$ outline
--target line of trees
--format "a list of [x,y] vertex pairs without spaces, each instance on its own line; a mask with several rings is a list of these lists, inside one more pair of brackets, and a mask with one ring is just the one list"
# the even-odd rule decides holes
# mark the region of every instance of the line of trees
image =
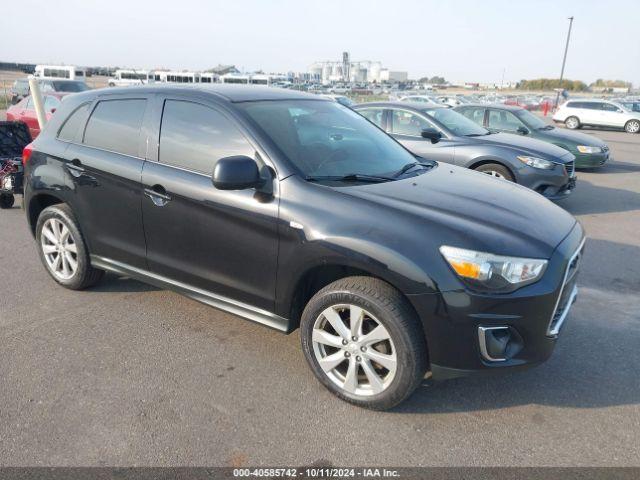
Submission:
[[587,84],[579,80],[562,79],[562,84],[559,79],[540,78],[539,79],[527,80],[521,80],[517,85],[517,89],[528,90],[552,90],[557,88],[561,88],[570,91],[584,91],[588,88]]
[[430,77],[426,76],[421,78],[418,81],[421,83],[440,85],[445,84],[446,82],[445,78],[441,76],[436,76]]

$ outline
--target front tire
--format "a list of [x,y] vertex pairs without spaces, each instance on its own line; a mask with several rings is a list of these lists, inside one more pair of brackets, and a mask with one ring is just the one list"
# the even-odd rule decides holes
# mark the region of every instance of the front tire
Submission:
[[625,124],[624,128],[627,133],[636,133],[640,132],[640,120],[630,120]]
[[347,277],[330,284],[314,295],[303,312],[301,323],[301,337],[303,352],[314,374],[323,385],[338,397],[358,406],[376,410],[386,410],[405,400],[420,384],[428,367],[427,350],[424,334],[420,323],[409,303],[400,292],[382,280],[369,277]]
[[513,182],[514,178],[508,168],[503,165],[496,163],[487,163],[479,166],[475,168],[476,171],[509,181]]
[[56,282],[65,287],[74,290],[81,290],[96,284],[102,278],[104,271],[96,269],[91,266],[87,247],[72,211],[67,204],[57,204],[44,209],[39,216],[36,227],[36,238],[40,257],[47,271]]
[[581,125],[580,122],[578,118],[574,116],[570,116],[564,121],[566,128],[573,130],[578,129],[579,129]]

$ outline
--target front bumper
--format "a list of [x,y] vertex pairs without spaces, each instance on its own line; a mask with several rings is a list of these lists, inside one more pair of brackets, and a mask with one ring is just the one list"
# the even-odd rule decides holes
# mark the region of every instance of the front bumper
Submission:
[[570,195],[576,186],[575,165],[573,161],[566,164],[557,164],[554,169],[549,170],[537,169],[525,166],[519,169],[516,173],[516,182],[535,191],[550,200],[559,200],[565,198]]
[[[465,289],[434,294],[410,295],[409,298],[422,320],[428,346],[432,376],[436,380],[467,375],[525,368],[540,364],[550,357],[555,347],[559,331],[568,317],[570,307],[575,299],[575,289],[579,258],[574,256],[583,246],[584,234],[581,226],[577,224],[571,232],[556,249],[541,280],[509,294],[493,295],[475,293]],[[501,356],[487,354],[486,344],[481,343],[482,332],[496,327],[508,328],[512,339]],[[566,276],[571,269],[571,277]],[[575,257],[574,265],[569,268]]]
[[576,158],[575,163],[576,168],[596,168],[601,166],[611,159],[609,149],[606,152],[598,154],[584,154],[576,153],[574,154]]

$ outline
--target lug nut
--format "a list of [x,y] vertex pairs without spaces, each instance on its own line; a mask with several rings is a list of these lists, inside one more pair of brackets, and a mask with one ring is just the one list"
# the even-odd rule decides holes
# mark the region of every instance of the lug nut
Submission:
[[360,356],[356,356],[356,361],[359,362],[361,361],[361,357]]
[[352,341],[355,341],[353,342],[357,341],[357,337],[356,336],[352,336]]
[[345,357],[348,357],[346,358],[350,357],[351,354],[349,352],[345,352]]
[[363,352],[367,351],[366,350],[366,347],[364,346],[362,346],[360,350]]
[[348,343],[349,342],[345,339],[343,339],[342,342],[343,345],[347,345]]

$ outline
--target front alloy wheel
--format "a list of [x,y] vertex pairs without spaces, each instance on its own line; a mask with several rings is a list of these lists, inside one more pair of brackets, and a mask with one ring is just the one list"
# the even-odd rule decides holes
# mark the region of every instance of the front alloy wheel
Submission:
[[406,399],[418,386],[424,377],[428,364],[425,334],[413,308],[404,295],[389,284],[379,279],[365,276],[353,276],[338,280],[324,287],[309,300],[303,312],[300,325],[302,346],[307,361],[318,380],[335,395],[342,399],[359,406],[379,410],[391,408]]
[[369,312],[355,305],[344,305],[329,306],[317,318],[314,325],[312,337],[314,354],[319,365],[332,382],[347,392],[355,395],[368,396],[380,393],[388,387],[394,378],[397,366],[397,358],[393,342],[387,329]]

